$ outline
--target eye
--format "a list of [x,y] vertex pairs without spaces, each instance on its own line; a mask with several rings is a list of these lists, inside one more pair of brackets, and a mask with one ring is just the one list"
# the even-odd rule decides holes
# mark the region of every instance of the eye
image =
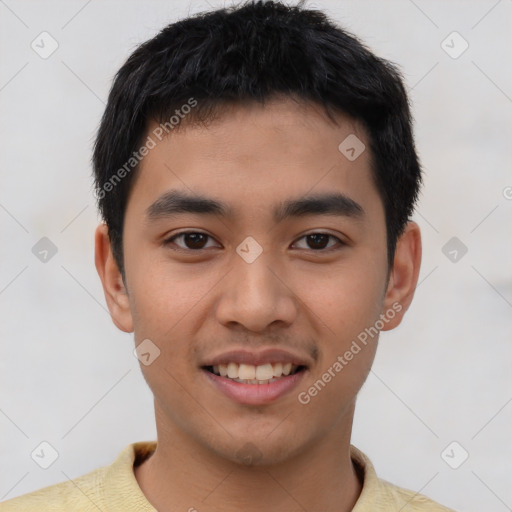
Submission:
[[[319,251],[327,249],[330,249],[334,246],[339,245],[341,246],[346,245],[341,240],[333,235],[326,233],[313,233],[302,236],[299,240],[305,240],[307,246],[297,247],[300,249],[311,249],[315,251]],[[294,246],[297,246],[298,242],[295,242]]]
[[[212,247],[207,245],[208,239],[213,240],[213,238],[205,233],[189,231],[190,232],[183,232],[175,235],[165,240],[164,243],[165,246],[173,244],[177,245],[178,248],[185,250],[189,250],[196,251]],[[213,245],[214,247],[217,245]]]

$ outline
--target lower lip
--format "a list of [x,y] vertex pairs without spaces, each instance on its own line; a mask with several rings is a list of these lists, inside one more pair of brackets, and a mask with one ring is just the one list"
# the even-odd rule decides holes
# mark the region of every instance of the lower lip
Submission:
[[282,377],[272,383],[262,384],[249,384],[239,383],[227,378],[216,375],[205,369],[201,369],[208,379],[221,391],[227,396],[233,400],[241,404],[252,405],[259,405],[271,403],[289,392],[298,385],[298,384],[307,370],[303,369],[292,375]]

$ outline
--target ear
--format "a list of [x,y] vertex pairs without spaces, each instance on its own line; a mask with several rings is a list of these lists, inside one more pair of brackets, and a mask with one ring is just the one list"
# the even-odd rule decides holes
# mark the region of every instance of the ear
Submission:
[[97,227],[95,234],[95,263],[98,274],[101,280],[108,308],[114,323],[119,329],[125,332],[133,332],[133,321],[130,308],[128,292],[124,283],[116,261],[112,253],[107,224],[102,224]]
[[411,304],[417,284],[421,261],[421,235],[419,227],[415,222],[409,222],[397,243],[393,265],[390,274],[382,311],[383,315],[392,310],[396,313],[391,319],[389,315],[385,315],[389,320],[382,330],[390,330],[396,327],[400,324],[405,313]]

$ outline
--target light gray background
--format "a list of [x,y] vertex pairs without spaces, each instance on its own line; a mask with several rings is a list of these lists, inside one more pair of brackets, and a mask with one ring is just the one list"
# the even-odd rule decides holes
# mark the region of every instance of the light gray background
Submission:
[[[326,9],[337,21],[364,39],[378,54],[400,64],[410,91],[416,123],[417,144],[427,178],[416,219],[423,230],[424,252],[421,280],[413,305],[399,329],[382,335],[373,373],[361,391],[352,442],[371,457],[380,476],[404,487],[419,491],[460,511],[503,511],[512,509],[511,367],[511,213],[512,209],[511,142],[512,72],[511,63],[512,1],[326,1],[308,4]],[[98,221],[91,189],[91,146],[113,75],[135,47],[168,23],[193,12],[209,9],[207,2],[80,1],[54,2],[0,0],[0,220],[1,224],[0,267],[1,348],[0,359],[0,501],[79,475],[111,462],[127,443],[155,438],[152,398],[132,353],[133,337],[119,332],[110,320],[93,263],[93,231]],[[54,445],[60,456],[48,470],[41,469],[29,455],[44,440]],[[48,59],[42,59],[29,45],[43,31],[48,31],[60,46]],[[449,467],[440,454],[454,440],[470,455],[457,470]],[[469,48],[455,60],[440,45],[455,30],[469,43]],[[30,250],[45,235],[58,247],[58,253],[44,264]],[[454,235],[466,245],[469,252],[453,264],[441,250]],[[450,38],[445,44],[460,50],[461,40]]]

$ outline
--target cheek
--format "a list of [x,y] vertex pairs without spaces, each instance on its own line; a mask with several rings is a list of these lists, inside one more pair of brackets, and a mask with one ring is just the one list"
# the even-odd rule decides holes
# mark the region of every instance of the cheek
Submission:
[[168,263],[154,262],[147,266],[139,261],[137,266],[133,264],[133,271],[130,275],[129,287],[136,334],[148,337],[164,338],[169,335],[184,328],[187,316],[194,313],[195,309],[215,283],[215,277],[205,274],[194,273],[185,269],[177,270],[172,268]]
[[183,393],[183,387],[189,378],[190,367],[194,353],[190,349],[189,341],[193,336],[189,330],[194,327],[187,320],[193,316],[195,306],[201,298],[201,290],[190,286],[184,286],[183,280],[172,278],[172,284],[170,279],[162,276],[153,269],[141,276],[140,282],[133,278],[132,287],[132,312],[134,320],[134,333],[137,346],[149,339],[156,348],[157,357],[147,366],[141,358],[140,369],[156,400],[160,405],[170,403],[175,410],[166,413],[177,422],[181,421],[177,411],[186,411],[183,416],[192,415],[191,404],[186,400],[187,395]]
[[[301,391],[305,391],[308,397],[321,407],[336,403],[341,407],[355,397],[367,376],[376,353],[378,334],[371,330],[372,336],[367,333],[379,318],[382,305],[384,281],[381,269],[374,267],[351,265],[349,269],[341,269],[313,287],[302,286],[298,294],[308,298],[304,301],[308,307],[309,318],[318,326],[319,354],[318,364]],[[341,414],[342,411],[335,407],[332,414]]]
[[377,319],[381,310],[385,285],[384,274],[377,265],[349,265],[345,267],[341,266],[337,269],[329,270],[328,274],[316,275],[307,281],[302,278],[296,280],[295,290],[297,295],[314,315],[326,331],[330,331],[332,335],[342,339],[355,335]]
[[209,294],[215,290],[215,284],[220,280],[216,273],[199,273],[191,267],[180,272],[168,270],[169,264],[154,264],[143,271],[141,264],[138,276],[131,274],[131,303],[135,338],[137,345],[147,338],[158,347],[159,355],[153,364],[146,366],[141,363],[141,369],[146,380],[156,395],[161,391],[173,395],[178,401],[182,390],[180,384],[190,381],[190,370],[196,363],[195,340],[209,313]]
[[374,325],[379,316],[381,303],[381,292],[377,293],[377,288],[349,282],[336,282],[330,281],[321,292],[310,296],[313,314],[309,316],[316,319],[320,329],[319,340],[319,356],[317,364],[302,386],[297,397],[299,403],[304,405],[309,414],[324,418],[326,428],[341,419],[349,410],[368,375],[376,353],[378,334],[369,335],[367,329]]

